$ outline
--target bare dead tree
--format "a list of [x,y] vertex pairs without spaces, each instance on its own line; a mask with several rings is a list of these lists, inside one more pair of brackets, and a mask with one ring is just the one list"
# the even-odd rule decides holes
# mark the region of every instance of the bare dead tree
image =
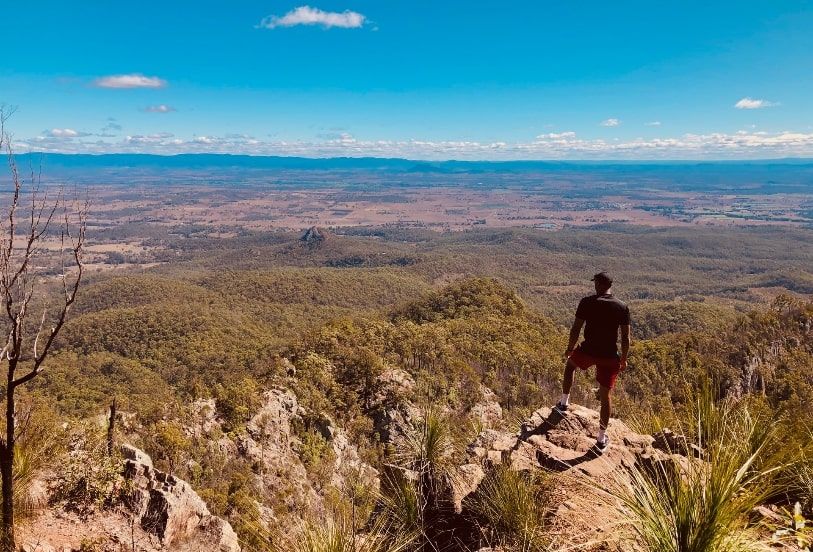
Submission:
[[109,411],[107,434],[107,456],[112,458],[115,446],[115,427],[117,412],[117,400],[114,396]]
[[[14,521],[14,475],[15,446],[20,434],[20,426],[16,422],[15,391],[42,373],[47,358],[76,298],[83,273],[82,255],[85,238],[88,203],[73,209],[60,191],[56,200],[49,200],[47,191],[40,192],[40,175],[30,172],[30,202],[24,200],[23,180],[17,168],[10,139],[4,128],[10,113],[0,108],[0,151],[6,154],[11,175],[11,193],[4,217],[0,222],[0,295],[3,301],[0,326],[6,335],[0,351],[0,364],[5,364],[6,371],[5,400],[5,432],[0,438],[0,474],[2,478],[2,519],[0,525],[0,552],[15,552]],[[48,308],[49,284],[48,261],[55,265],[49,268],[58,270],[59,291],[53,293],[58,299],[53,309]],[[48,251],[44,242],[52,235],[59,238],[57,250]],[[41,300],[45,306],[38,321],[28,316]]]

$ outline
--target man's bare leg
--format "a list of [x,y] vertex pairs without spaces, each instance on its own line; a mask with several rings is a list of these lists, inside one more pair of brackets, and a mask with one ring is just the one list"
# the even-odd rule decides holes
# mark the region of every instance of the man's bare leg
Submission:
[[599,443],[604,441],[611,413],[611,406],[610,389],[600,384],[598,394],[601,403],[600,414],[600,419],[598,439]]
[[573,384],[574,378],[574,374],[577,368],[577,367],[572,361],[568,359],[565,366],[563,381],[562,386],[562,390],[563,394],[569,395]]
[[566,408],[569,404],[569,395],[573,384],[574,376],[577,366],[568,359],[565,366],[562,385],[562,396],[556,406],[564,407]]

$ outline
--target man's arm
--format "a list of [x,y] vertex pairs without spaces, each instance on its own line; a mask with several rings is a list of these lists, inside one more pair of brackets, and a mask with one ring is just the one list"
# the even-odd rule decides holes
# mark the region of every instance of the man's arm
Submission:
[[585,322],[583,319],[576,317],[571,327],[570,332],[568,346],[564,356],[568,357],[572,353],[580,336],[581,330]]
[[621,368],[622,370],[626,368],[627,359],[631,341],[630,334],[631,327],[628,323],[627,325],[621,325]]

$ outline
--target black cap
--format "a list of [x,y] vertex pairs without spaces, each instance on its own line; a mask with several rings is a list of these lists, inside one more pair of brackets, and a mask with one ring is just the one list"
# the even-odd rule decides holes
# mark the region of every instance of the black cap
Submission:
[[613,284],[613,278],[605,270],[594,275],[590,280],[593,281],[605,284],[609,286]]

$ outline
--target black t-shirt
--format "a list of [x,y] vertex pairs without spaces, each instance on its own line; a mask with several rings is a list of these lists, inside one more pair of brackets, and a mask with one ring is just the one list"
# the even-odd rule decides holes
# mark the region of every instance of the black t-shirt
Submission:
[[576,311],[576,317],[586,321],[584,333],[584,340],[580,346],[580,350],[589,355],[601,358],[608,358],[617,357],[618,353],[617,347],[618,333],[619,326],[630,324],[630,315],[628,306],[610,294],[588,296],[581,300]]

